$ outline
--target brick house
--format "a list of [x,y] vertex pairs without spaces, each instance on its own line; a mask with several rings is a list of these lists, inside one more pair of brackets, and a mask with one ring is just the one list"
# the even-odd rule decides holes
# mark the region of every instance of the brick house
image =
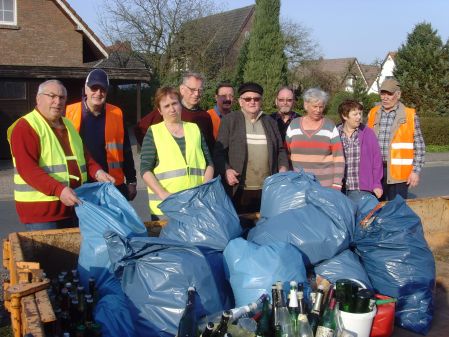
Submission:
[[[54,78],[62,81],[68,90],[68,103],[79,100],[84,81],[91,68],[98,62],[109,57],[108,50],[96,35],[76,13],[66,0],[1,0],[0,5],[0,43],[1,47],[0,60],[0,159],[10,158],[9,147],[6,138],[6,131],[10,124],[18,118],[33,109],[38,85],[45,80]],[[122,84],[136,84],[139,90],[141,82],[148,82],[150,78],[149,72],[142,67],[136,68],[125,68],[115,67],[110,64],[107,70],[112,87]],[[133,116],[132,120],[140,119],[139,103],[137,111],[129,112]]]
[[242,45],[248,37],[253,25],[255,14],[255,5],[252,5],[207,16],[187,22],[182,26],[179,34],[175,41],[175,51],[176,59],[172,60],[173,64],[172,70],[179,72],[190,70],[198,71],[204,74],[208,77],[214,77],[218,72],[232,70],[236,66]]

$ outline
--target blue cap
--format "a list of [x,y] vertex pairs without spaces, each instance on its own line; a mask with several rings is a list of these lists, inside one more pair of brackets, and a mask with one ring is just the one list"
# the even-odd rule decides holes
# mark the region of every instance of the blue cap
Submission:
[[101,69],[93,69],[88,75],[86,79],[86,83],[85,84],[90,88],[96,85],[100,86],[101,87],[105,90],[107,90],[109,85],[109,80],[107,75],[105,71]]

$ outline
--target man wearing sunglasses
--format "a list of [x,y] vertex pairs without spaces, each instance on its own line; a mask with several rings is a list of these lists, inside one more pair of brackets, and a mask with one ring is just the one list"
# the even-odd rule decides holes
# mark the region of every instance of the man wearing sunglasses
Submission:
[[263,89],[258,83],[249,82],[241,85],[238,91],[241,111],[233,111],[222,118],[214,151],[214,163],[222,178],[224,186],[231,197],[238,213],[256,212],[260,210],[261,190],[265,178],[278,172],[287,171],[288,161],[281,137],[275,121],[261,110]]
[[296,102],[294,92],[290,87],[284,86],[279,89],[276,96],[275,104],[278,110],[278,111],[271,114],[271,117],[275,120],[277,124],[283,141],[285,141],[285,137],[287,129],[293,119],[299,116],[296,112],[292,110]]
[[[196,123],[205,139],[209,149],[212,152],[215,140],[213,133],[213,127],[211,118],[206,111],[200,108],[199,104],[203,93],[204,80],[201,74],[190,72],[185,74],[179,87],[179,91],[182,98],[181,102],[182,106],[181,117],[182,121]],[[155,109],[139,121],[134,130],[137,142],[142,146],[143,139],[147,131],[150,126],[159,123],[163,121],[162,117],[157,108]]]

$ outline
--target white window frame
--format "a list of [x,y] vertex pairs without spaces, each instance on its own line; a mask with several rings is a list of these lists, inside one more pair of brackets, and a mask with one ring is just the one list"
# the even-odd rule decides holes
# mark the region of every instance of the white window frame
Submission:
[[[13,2],[13,21],[6,21],[0,20],[0,25],[9,25],[13,26],[17,25],[17,0],[12,0]],[[0,1],[4,1],[2,0],[0,0]]]

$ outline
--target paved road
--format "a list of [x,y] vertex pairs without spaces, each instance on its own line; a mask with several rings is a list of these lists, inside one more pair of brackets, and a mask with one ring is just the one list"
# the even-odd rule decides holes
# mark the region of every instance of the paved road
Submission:
[[[439,163],[439,166],[430,165],[430,167],[425,167],[422,173],[420,185],[416,188],[410,190],[410,198],[417,198],[444,195],[449,195],[449,162],[444,163]],[[3,195],[0,199],[0,236],[4,237],[11,232],[24,230],[24,226],[19,221],[15,209],[14,201],[12,200],[12,196],[7,196]],[[143,221],[149,221],[149,215],[146,191],[140,183],[139,185],[138,194],[135,200],[131,202],[131,203]],[[445,164],[444,167],[440,165]]]

